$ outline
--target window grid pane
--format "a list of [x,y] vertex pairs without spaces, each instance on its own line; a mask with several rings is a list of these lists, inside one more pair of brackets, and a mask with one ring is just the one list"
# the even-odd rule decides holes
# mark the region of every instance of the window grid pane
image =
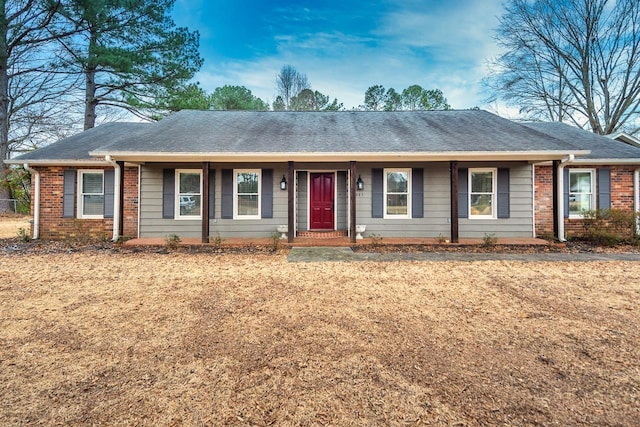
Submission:
[[492,194],[475,194],[471,195],[470,206],[470,215],[477,215],[488,216],[492,215]]
[[179,216],[190,216],[199,217],[201,214],[201,174],[198,172],[179,172],[178,180],[179,192],[178,196],[179,204]]
[[237,194],[258,194],[258,173],[244,173],[238,173],[237,178]]
[[410,172],[405,170],[389,170],[385,172],[385,182],[386,186],[385,199],[385,216],[394,217],[408,217],[409,213],[409,186]]
[[407,202],[407,194],[387,194],[387,215],[408,215]]
[[200,173],[180,173],[180,188],[179,192],[182,194],[200,194]]
[[83,195],[83,210],[82,215],[93,216],[99,216],[103,215],[104,196],[100,195]]
[[103,173],[82,173],[82,194],[103,194]]
[[471,180],[472,184],[471,193],[482,193],[491,194],[493,191],[493,176],[492,172],[488,171],[486,172],[472,172]]
[[574,197],[570,197],[569,212],[571,214],[581,214],[583,211],[591,209],[591,194],[576,194],[572,196]]
[[494,171],[490,170],[481,170],[479,171],[470,171],[470,180],[469,215],[472,216],[493,217],[494,213],[493,209],[494,191]]
[[245,171],[245,172],[236,172],[236,212],[237,216],[256,217],[259,215],[259,182],[260,176],[258,172]]
[[584,211],[592,209],[592,182],[593,174],[589,171],[569,171],[569,213],[579,215]]
[[258,195],[238,195],[238,215],[243,216],[254,216],[258,215]]
[[407,193],[408,187],[408,174],[405,172],[389,172],[387,175],[387,193]]

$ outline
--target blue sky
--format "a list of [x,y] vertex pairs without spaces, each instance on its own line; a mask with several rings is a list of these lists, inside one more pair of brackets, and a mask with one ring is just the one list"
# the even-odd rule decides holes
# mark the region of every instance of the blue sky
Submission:
[[296,1],[268,0],[177,0],[173,12],[175,23],[200,32],[200,51],[205,63],[196,78],[208,93],[225,84],[246,86],[257,96],[270,103],[276,98],[275,78],[282,65],[289,64],[307,75],[312,88],[343,102],[347,109],[363,103],[365,90],[376,83],[399,91],[415,83],[425,88],[441,88],[452,107],[460,109],[476,106],[486,108],[481,80],[486,74],[487,60],[500,52],[492,37],[504,0],[375,0],[371,1],[305,0]]

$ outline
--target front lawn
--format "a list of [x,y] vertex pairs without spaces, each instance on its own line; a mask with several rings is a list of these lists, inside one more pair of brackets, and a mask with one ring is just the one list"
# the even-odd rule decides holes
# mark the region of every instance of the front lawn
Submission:
[[633,425],[640,417],[640,265],[632,262],[543,263],[497,262],[287,263],[286,254],[124,253],[97,250],[78,253],[24,254],[0,251],[0,424],[5,425],[443,425]]

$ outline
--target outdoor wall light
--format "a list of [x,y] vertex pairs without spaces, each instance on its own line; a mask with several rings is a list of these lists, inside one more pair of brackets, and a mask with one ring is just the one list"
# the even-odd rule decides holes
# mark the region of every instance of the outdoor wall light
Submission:
[[364,190],[364,182],[359,174],[357,181],[356,182],[357,190],[360,191]]
[[283,174],[282,180],[280,182],[280,189],[282,190],[286,190],[287,186],[287,182],[285,177]]

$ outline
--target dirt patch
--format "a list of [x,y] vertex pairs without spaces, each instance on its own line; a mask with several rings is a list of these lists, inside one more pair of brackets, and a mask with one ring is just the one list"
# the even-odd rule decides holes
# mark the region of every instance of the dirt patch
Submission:
[[0,251],[0,425],[106,424],[201,425],[633,425],[640,417],[640,267],[634,262],[549,263],[489,262],[287,263],[285,253],[215,254],[180,251],[165,253],[122,251],[107,244],[103,248],[48,252]]

